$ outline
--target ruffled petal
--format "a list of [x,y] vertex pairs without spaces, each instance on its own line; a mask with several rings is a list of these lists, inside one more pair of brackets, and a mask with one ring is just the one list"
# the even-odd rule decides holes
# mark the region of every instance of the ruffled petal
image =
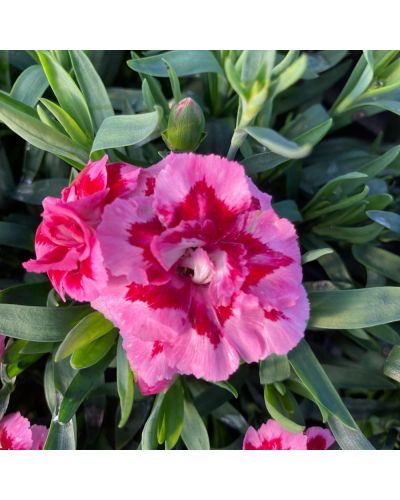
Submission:
[[307,450],[307,438],[302,432],[296,433],[288,431],[275,420],[270,419],[258,429],[258,431],[251,427],[248,430],[245,436],[243,444],[243,449],[248,450]]
[[298,344],[303,337],[309,316],[309,305],[305,290],[302,288],[298,291],[299,297],[294,306],[281,308],[273,307],[264,307],[264,337],[266,346],[261,358],[262,359],[271,354],[283,355],[286,354]]
[[331,432],[327,429],[315,426],[310,428],[306,430],[307,442],[307,450],[326,450],[330,448],[334,444],[335,440]]
[[153,237],[161,232],[162,227],[152,213],[151,202],[144,199],[140,201],[119,199],[105,208],[102,221],[97,230],[97,234],[102,250],[106,267],[113,276],[125,276],[128,282],[134,282],[142,284],[148,283],[147,271],[152,267],[161,268],[152,255],[149,248]]
[[221,232],[228,227],[233,218],[239,213],[245,210],[250,206],[251,198],[243,167],[239,164],[214,155],[177,154],[171,153],[165,160],[165,166],[157,177],[155,192],[155,209],[161,220],[166,226],[174,226],[184,220],[193,220],[198,221],[213,220]]
[[32,432],[31,432],[29,420],[24,417],[18,412],[5,416],[0,422],[0,449],[13,450],[28,450],[32,448]]
[[33,425],[31,426],[32,438],[32,450],[42,450],[46,441],[48,433],[48,429],[46,426],[38,425]]
[[237,352],[224,336],[220,321],[216,312],[202,290],[193,290],[189,312],[189,327],[182,335],[178,336],[172,347],[172,351],[178,371],[183,374],[192,374],[196,377],[211,381],[217,381],[226,380],[239,367],[239,357]]
[[257,298],[251,295],[240,293],[234,300],[232,305],[229,309],[229,315],[227,312],[227,308],[223,311],[227,314],[227,320],[223,323],[223,330],[226,337],[242,358],[249,363],[258,361],[263,358],[266,348],[266,340],[264,332],[264,317],[262,309]]
[[125,350],[132,369],[136,376],[138,384],[142,394],[153,394],[165,389],[170,383],[176,372],[170,365],[168,357],[168,346],[164,343],[160,341],[151,341],[145,342],[131,335],[124,335],[123,346]]

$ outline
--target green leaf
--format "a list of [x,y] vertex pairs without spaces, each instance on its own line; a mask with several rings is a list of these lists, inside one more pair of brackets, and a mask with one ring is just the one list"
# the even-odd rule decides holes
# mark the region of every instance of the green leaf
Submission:
[[47,297],[51,287],[48,282],[42,282],[40,283],[35,283],[16,285],[3,290],[0,293],[0,303],[22,305],[30,305],[39,306],[46,305]]
[[121,428],[125,425],[132,411],[134,400],[134,383],[133,374],[131,369],[125,352],[122,346],[122,339],[119,339],[117,350],[117,385],[121,411],[121,415],[118,427]]
[[356,260],[368,268],[373,270],[382,275],[396,282],[400,283],[400,256],[386,250],[372,246],[366,246],[356,245],[352,247],[353,256],[357,259]]
[[167,67],[170,84],[173,96],[176,103],[180,101],[182,97],[179,79],[174,69],[171,65],[167,60],[164,60],[165,63]]
[[[332,126],[332,120],[321,105],[317,104],[310,107],[305,111],[299,114],[288,127],[285,127],[285,133],[289,139],[300,145],[306,144],[311,145],[318,144]],[[254,175],[257,173],[270,170],[288,161],[286,157],[270,152],[266,152],[247,157],[241,162],[245,167],[248,175]]]
[[48,82],[41,66],[37,65],[32,65],[22,72],[16,80],[10,93],[11,97],[29,106],[34,107],[47,88],[48,86]]
[[54,154],[71,160],[81,165],[85,164],[88,158],[88,152],[82,147],[60,132],[41,122],[33,109],[8,96],[7,94],[0,92],[0,119],[12,130],[18,135],[34,146]]
[[241,61],[241,69],[240,80],[245,88],[249,88],[257,81],[263,84],[269,81],[270,76],[274,63],[276,55],[276,51],[270,50],[245,50],[240,57]]
[[40,205],[42,204],[44,198],[48,196],[59,197],[61,192],[68,184],[68,179],[60,178],[52,178],[48,179],[43,179],[29,183],[25,183],[18,185],[16,189],[11,194],[12,198],[27,204]]
[[114,344],[117,336],[117,330],[112,330],[106,334],[77,350],[72,354],[70,362],[72,367],[76,369],[83,369],[94,365],[102,359],[110,351]]
[[76,142],[83,145],[85,147],[90,147],[91,141],[88,135],[84,132],[71,115],[70,115],[64,110],[60,106],[47,99],[43,98],[39,100],[52,114],[56,118],[63,128],[68,135]]
[[222,74],[222,70],[220,66],[211,51],[199,50],[192,51],[188,50],[175,50],[177,51],[165,52],[157,55],[139,59],[132,59],[127,61],[128,66],[135,71],[141,73],[158,77],[168,77],[168,71],[163,60],[167,61],[174,69],[177,77],[192,75],[202,73],[218,73]]
[[400,215],[395,213],[381,210],[368,210],[366,213],[369,218],[382,226],[387,228],[396,233],[400,233]]
[[368,333],[369,333],[376,338],[384,342],[388,343],[392,345],[400,345],[400,336],[395,329],[387,325],[381,325],[372,327],[366,329]]
[[386,168],[392,164],[395,159],[399,156],[400,150],[400,146],[395,146],[389,150],[379,157],[374,159],[359,167],[358,168],[359,171],[367,175],[371,179],[382,173]]
[[384,367],[384,374],[399,383],[400,383],[400,346],[394,346],[385,362]]
[[73,419],[66,424],[62,424],[54,420],[51,423],[48,436],[44,446],[44,450],[76,450],[76,445],[75,427]]
[[43,383],[45,396],[47,405],[52,415],[56,415],[57,399],[57,394],[54,377],[55,376],[54,365],[54,361],[52,356],[47,360],[44,372]]
[[301,214],[295,201],[290,199],[284,200],[274,203],[273,204],[273,208],[277,213],[281,217],[286,218],[293,222],[301,222],[303,219]]
[[226,425],[243,434],[248,430],[249,424],[243,416],[234,406],[227,402],[212,412],[212,416],[216,418],[222,422]]
[[110,332],[115,326],[101,314],[97,312],[92,312],[86,316],[70,330],[63,340],[56,353],[55,360],[57,362],[67,357],[75,351],[87,345]]
[[210,443],[206,427],[202,419],[193,403],[185,398],[184,403],[184,416],[182,432],[182,439],[188,450],[210,450]]
[[89,307],[85,305],[81,306],[67,307],[44,307],[20,305],[0,303],[0,331],[9,337],[40,342],[57,342],[62,341],[72,327],[90,311]]
[[103,375],[115,355],[115,351],[113,348],[100,362],[95,365],[85,369],[79,370],[72,380],[66,391],[63,399],[61,403],[58,415],[58,422],[66,424],[71,420],[82,403],[88,394],[102,382]]
[[288,67],[281,72],[277,79],[273,82],[271,90],[271,97],[273,97],[284,91],[288,88],[295,84],[303,75],[307,67],[307,56],[304,54],[297,59]]
[[260,383],[264,385],[265,384],[270,384],[281,381],[286,380],[290,375],[290,367],[287,356],[284,355],[280,356],[272,354],[260,362],[259,369]]
[[301,432],[305,429],[301,412],[293,395],[288,390],[283,396],[278,392],[273,385],[266,384],[264,388],[264,399],[267,410],[273,419],[277,421],[287,429],[292,432]]
[[368,366],[367,368],[362,366],[346,366],[328,365],[324,364],[323,367],[329,378],[337,389],[367,390],[368,389],[383,390],[387,389],[389,390],[394,389],[394,385],[384,377],[382,376],[381,372]]
[[0,392],[0,420],[2,419],[6,412],[9,404],[10,395],[11,395],[16,385],[12,382],[7,382],[1,387]]
[[35,342],[27,341],[20,351],[21,354],[43,354],[52,352],[54,345],[54,343],[50,342]]
[[322,292],[310,292],[309,297],[311,308],[311,315],[308,326],[310,328],[335,329],[351,329],[364,328],[389,323],[400,320],[400,287],[377,287],[375,288],[345,290],[338,290]]
[[363,54],[358,62],[345,86],[336,101],[332,109],[332,114],[339,114],[347,110],[355,101],[369,86],[373,78],[373,68]]
[[357,426],[338,394],[332,383],[321,366],[311,349],[303,339],[294,350],[289,352],[288,357],[293,368],[300,380],[318,403],[329,411],[331,415],[335,416],[347,426],[356,430]]
[[153,111],[153,112],[134,115],[122,115],[110,117],[105,119],[100,127],[93,143],[92,152],[104,149],[135,145],[141,143],[152,136],[158,129],[161,115],[159,111]]
[[34,237],[34,233],[31,228],[18,224],[7,222],[0,221],[0,245],[4,245],[8,246],[32,251],[33,247]]
[[156,396],[152,410],[144,426],[142,433],[141,445],[141,449],[145,450],[149,450],[156,449],[158,445],[157,437],[157,433],[158,421],[161,407],[165,396],[164,393],[161,393]]
[[344,227],[320,224],[313,227],[312,231],[316,234],[324,237],[330,240],[343,240],[350,243],[359,244],[367,243],[375,239],[382,231],[384,229],[377,224],[373,223],[362,226],[354,226]]
[[83,131],[87,133],[91,136],[93,133],[93,128],[89,111],[87,104],[80,90],[68,72],[50,55],[44,51],[38,51],[38,56],[49,83],[60,105],[71,117],[75,119]]
[[331,430],[337,442],[342,450],[374,450],[374,448],[371,444],[365,437],[359,429],[353,429],[346,426],[337,418],[332,414],[328,419],[328,423]]
[[298,159],[307,156],[311,151],[312,146],[308,144],[300,145],[285,138],[277,132],[269,128],[255,127],[246,127],[245,131],[258,142],[269,149],[272,152],[290,159]]
[[238,392],[234,386],[228,382],[226,381],[223,381],[219,382],[214,382],[214,384],[221,388],[226,390],[232,394],[237,400],[238,396]]
[[114,111],[107,92],[101,79],[90,60],[83,51],[74,50],[69,51],[73,67],[77,80],[88,105],[89,109],[95,129],[98,130],[105,119],[114,115]]
[[180,381],[178,378],[167,391],[163,400],[158,418],[157,429],[157,435],[158,443],[161,444],[165,441],[166,449],[172,449],[176,444],[181,434],[183,428],[184,408],[184,392]]
[[278,166],[284,164],[282,163],[288,162],[288,158],[271,152],[266,152],[250,156],[241,160],[242,165],[245,167],[246,173],[250,176],[254,175],[261,172],[266,172],[273,169]]
[[347,194],[349,190],[353,190],[362,184],[366,182],[368,177],[367,174],[359,172],[352,172],[336,177],[327,182],[313,197],[306,205],[303,210],[305,214],[310,212],[315,209],[322,207],[321,203],[328,205],[333,201],[337,201]]
[[303,265],[308,263],[319,259],[325,255],[333,253],[333,250],[330,248],[321,248],[319,249],[311,250],[302,255],[302,263]]

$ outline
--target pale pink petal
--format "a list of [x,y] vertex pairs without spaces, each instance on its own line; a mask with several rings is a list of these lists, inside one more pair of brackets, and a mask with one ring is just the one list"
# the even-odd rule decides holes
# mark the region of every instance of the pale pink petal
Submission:
[[192,291],[189,315],[189,329],[183,334],[178,336],[173,345],[172,352],[178,371],[183,374],[192,374],[198,378],[203,378],[210,381],[217,381],[226,380],[239,367],[239,357],[237,352],[225,338],[218,315],[205,296],[207,292],[197,289]]
[[[258,361],[263,358],[266,348],[266,341],[264,327],[264,314],[257,298],[251,295],[240,293],[234,300],[231,307],[225,309],[226,320],[223,324],[223,331],[230,343],[237,351],[242,359],[249,363]],[[217,308],[218,312],[222,308]]]
[[0,422],[0,449],[15,450],[29,450],[32,446],[32,432],[31,432],[29,420],[24,417],[18,412],[5,416]]
[[250,180],[252,179],[247,178],[249,190],[252,198],[251,205],[251,210],[267,210],[271,208],[271,203],[272,197],[268,194],[260,191],[256,185]]
[[171,380],[163,380],[152,386],[150,386],[139,376],[138,376],[136,381],[139,387],[140,391],[143,395],[152,395],[157,394],[166,390],[171,383]]
[[243,450],[261,450],[262,448],[262,442],[260,438],[259,434],[254,427],[250,426],[247,431],[244,437],[243,446]]
[[48,429],[46,426],[38,425],[33,425],[31,426],[32,438],[32,450],[42,450],[46,441],[48,433]]
[[156,264],[154,257],[149,253],[149,247],[154,236],[161,231],[161,227],[157,220],[152,213],[151,203],[145,199],[139,201],[118,199],[104,209],[103,219],[97,230],[97,234],[102,250],[106,267],[113,276],[125,276],[128,282],[134,282],[142,284],[148,283],[147,270]]
[[158,340],[174,342],[177,337],[188,329],[187,311],[190,298],[190,293],[187,289],[184,282],[177,280],[173,283],[168,283],[163,286],[143,285],[132,283],[128,285],[122,284],[109,284],[106,291],[99,298],[92,302],[92,306],[103,314],[119,328],[122,336],[127,338],[133,336],[145,341],[154,341]]
[[235,294],[241,289],[248,271],[247,268],[246,249],[242,244],[234,243],[227,243],[221,242],[216,250],[210,252],[210,256],[215,265],[215,272],[209,288],[209,295],[213,303],[226,306],[230,304]]
[[156,393],[168,386],[176,372],[170,365],[168,357],[168,346],[164,343],[160,341],[155,341],[145,342],[136,338],[132,335],[123,335],[123,346],[125,350],[133,372],[135,373],[141,392],[144,394]]
[[299,296],[298,300],[294,306],[282,308],[268,307],[264,306],[264,336],[266,347],[261,357],[261,360],[271,354],[281,355],[286,354],[297,345],[304,336],[304,333],[309,316],[309,303],[305,291],[301,288],[299,292]]
[[210,342],[209,338],[204,334],[199,334],[197,330],[191,329],[184,335],[179,336],[172,347],[172,358],[176,363],[176,367],[179,373],[189,375],[193,375],[198,378],[202,378],[211,382],[227,380],[231,374],[237,370],[239,366],[239,357],[235,349],[228,343],[226,339],[222,338],[216,346]]
[[250,206],[251,198],[243,167],[239,164],[214,155],[177,154],[171,153],[165,160],[165,166],[157,176],[155,192],[155,208],[162,222],[167,226],[174,226],[184,220],[194,220],[198,221],[213,220],[220,229],[225,228],[235,215],[245,210]]
[[307,442],[307,450],[326,450],[330,448],[334,444],[335,440],[331,432],[327,429],[319,427],[311,427],[306,430]]

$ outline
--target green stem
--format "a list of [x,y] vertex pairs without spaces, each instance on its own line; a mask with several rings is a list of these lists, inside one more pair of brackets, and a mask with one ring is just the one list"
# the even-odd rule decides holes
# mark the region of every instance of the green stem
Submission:
[[237,152],[241,146],[245,139],[247,134],[244,129],[236,128],[232,137],[230,147],[227,156],[227,158],[233,160],[235,157]]

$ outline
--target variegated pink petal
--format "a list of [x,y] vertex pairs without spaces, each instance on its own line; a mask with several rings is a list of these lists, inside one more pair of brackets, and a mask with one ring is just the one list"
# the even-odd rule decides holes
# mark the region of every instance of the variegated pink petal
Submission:
[[307,450],[326,450],[330,448],[334,444],[335,440],[331,432],[327,429],[316,427],[311,427],[306,430],[307,444]]
[[251,198],[243,167],[239,164],[214,155],[177,154],[171,153],[165,160],[166,165],[157,176],[155,192],[155,209],[161,220],[168,227],[177,225],[183,220],[193,220],[198,221],[213,220],[221,231],[239,213],[245,210],[250,206]]
[[7,450],[28,450],[32,448],[32,432],[31,432],[29,420],[24,417],[18,412],[5,416],[0,422],[0,449]]

